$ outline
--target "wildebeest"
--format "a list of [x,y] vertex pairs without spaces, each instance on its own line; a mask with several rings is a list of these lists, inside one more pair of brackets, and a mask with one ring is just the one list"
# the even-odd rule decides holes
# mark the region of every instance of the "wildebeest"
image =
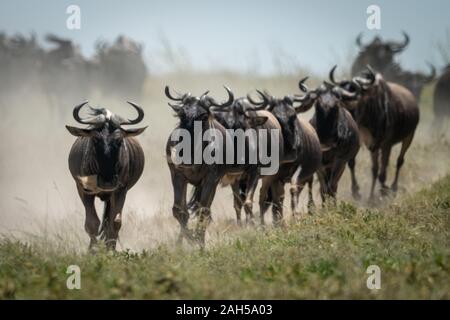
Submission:
[[81,97],[86,100],[91,92],[90,66],[88,62],[82,55],[79,47],[69,39],[66,39],[50,34],[46,36],[46,40],[55,46],[45,52],[42,58],[42,82],[43,88],[48,97],[49,101],[60,114],[65,111],[60,108],[61,105],[67,105],[72,103]]
[[[210,209],[218,184],[226,172],[226,167],[223,163],[208,164],[201,160],[197,162],[195,154],[199,149],[201,157],[208,144],[201,138],[207,130],[212,129],[216,135],[220,135],[221,138],[217,140],[217,148],[221,151],[225,150],[223,143],[226,138],[225,128],[212,116],[212,107],[223,108],[230,107],[234,100],[232,92],[227,88],[228,96],[228,101],[220,104],[210,97],[206,93],[199,97],[193,96],[189,93],[174,97],[170,92],[167,85],[164,92],[168,98],[176,102],[175,104],[169,103],[180,121],[168,139],[166,146],[166,158],[170,171],[174,194],[174,200],[172,211],[174,216],[180,224],[180,234],[177,242],[182,243],[183,238],[198,241],[202,247],[205,243],[205,236],[206,228],[211,219]],[[199,189],[198,200],[197,224],[194,235],[188,228],[189,215],[186,196],[188,183]],[[190,140],[191,149],[189,154],[180,154],[187,150],[177,150],[178,142],[172,137],[181,137],[184,131],[188,134],[182,138]],[[195,131],[196,126],[200,126],[200,137]],[[176,156],[182,157],[188,161],[180,161]]]
[[[254,101],[249,94],[247,99],[253,104],[259,107],[263,106],[274,115],[280,125],[283,138],[283,153],[280,163],[280,168],[276,174],[261,177],[262,184],[261,185],[259,203],[261,224],[265,225],[264,214],[272,204],[273,222],[274,226],[279,226],[282,222],[283,213],[284,191],[285,183],[291,183],[291,209],[294,215],[298,213],[298,198],[305,184],[316,171],[320,167],[322,156],[319,139],[313,127],[297,115],[298,109],[305,100],[305,96],[286,96],[281,98],[277,98],[265,92],[258,91],[263,101]],[[294,106],[294,103],[300,103],[300,106]],[[307,77],[300,82],[306,81]]]
[[361,40],[362,34],[358,35],[356,42],[360,51],[352,66],[351,72],[352,76],[356,76],[365,70],[366,65],[370,65],[376,72],[380,72],[387,81],[398,83],[410,90],[418,100],[424,86],[432,81],[436,75],[436,70],[433,65],[428,64],[431,71],[429,75],[424,74],[420,72],[414,72],[403,70],[399,64],[395,60],[395,56],[403,51],[408,46],[410,39],[407,33],[403,32],[404,42],[383,41],[377,36],[370,44],[363,45]]
[[[142,173],[144,166],[144,154],[139,142],[133,137],[142,133],[147,127],[126,129],[122,126],[137,124],[141,122],[144,116],[142,108],[132,102],[128,102],[139,113],[135,120],[127,120],[104,108],[90,108],[90,118],[86,119],[81,118],[79,114],[81,108],[88,103],[84,102],[73,109],[73,117],[78,123],[90,125],[86,128],[81,128],[66,126],[69,132],[77,138],[72,147],[69,156],[69,169],[75,181],[79,195],[84,205],[86,214],[85,229],[90,237],[90,249],[96,244],[99,231],[109,249],[115,249],[122,220],[122,212],[127,192],[135,185]],[[94,204],[95,196],[105,202],[102,225],[99,230],[100,222]]]
[[[317,173],[320,183],[320,191],[323,203],[328,196],[335,201],[339,181],[349,160],[354,159],[360,148],[358,129],[357,125],[352,116],[344,107],[344,103],[357,99],[360,89],[359,85],[355,83],[351,92],[349,88],[336,87],[325,81],[320,87],[314,90],[308,91],[306,85],[300,83],[300,89],[305,92],[308,99],[299,110],[301,113],[307,111],[314,106],[315,112],[310,122],[315,129],[320,140],[322,151],[322,165]],[[310,189],[312,183],[309,183]]]
[[147,68],[143,56],[143,46],[128,37],[123,36],[119,36],[113,44],[102,41],[96,42],[96,53],[94,61],[92,63],[97,71],[97,83],[104,94],[113,94],[119,96],[130,96],[137,100],[141,97],[147,73]]
[[352,76],[358,75],[366,69],[366,65],[371,65],[376,70],[385,74],[390,68],[398,68],[398,65],[394,62],[395,55],[403,52],[410,42],[410,39],[407,33],[403,32],[404,39],[403,42],[386,41],[382,41],[380,37],[376,36],[370,44],[362,44],[362,33],[359,34],[356,40],[356,43],[360,50],[360,51],[352,66],[351,72]]
[[[246,224],[253,224],[253,199],[261,172],[261,162],[258,158],[258,146],[259,138],[257,130],[267,130],[266,134],[271,130],[276,130],[281,131],[281,127],[276,119],[269,111],[263,110],[266,106],[253,107],[246,98],[242,98],[235,99],[231,107],[220,110],[214,113],[215,118],[227,129],[235,130],[235,132],[247,132],[254,133],[255,137],[246,135],[244,143],[235,140],[233,141],[235,158],[238,153],[238,148],[244,148],[245,160],[243,164],[239,164],[237,157],[235,164],[231,165],[233,171],[228,164],[227,174],[221,180],[223,186],[230,184],[233,192],[233,206],[236,212],[238,224],[241,224],[241,211],[243,206],[246,216]],[[283,153],[283,138],[280,133],[277,137],[267,136],[266,145],[266,150],[271,150],[271,144],[276,143],[278,146],[279,158]],[[256,161],[252,163],[250,160],[251,156],[255,156]],[[239,143],[243,144],[240,147]]]
[[[352,112],[359,127],[360,137],[371,153],[372,167],[372,183],[370,195],[370,200],[374,201],[374,189],[378,178],[381,185],[381,191],[383,195],[387,193],[389,188],[385,185],[388,164],[392,147],[398,143],[402,143],[401,150],[397,160],[395,177],[391,187],[392,191],[396,192],[398,188],[399,173],[404,161],[405,155],[412,142],[419,119],[419,110],[417,101],[412,93],[404,87],[398,84],[386,81],[380,73],[375,73],[369,65],[366,73],[353,79],[360,84],[362,90],[360,98],[355,101],[346,103],[345,107]],[[381,170],[379,173],[380,152],[381,150]]]
[[[282,148],[283,142],[282,134],[272,137],[269,131],[276,130],[279,134],[281,130],[278,122],[272,114],[264,109],[265,107],[255,107],[249,103],[247,99],[242,97],[234,100],[231,106],[226,108],[214,109],[212,113],[215,119],[230,133],[229,137],[233,147],[233,156],[234,158],[232,163],[226,163],[226,172],[221,180],[221,185],[224,186],[230,185],[233,193],[233,206],[236,212],[237,223],[241,226],[241,212],[243,206],[245,211],[247,224],[253,224],[253,199],[261,172],[261,168],[268,163],[262,163],[259,151],[260,143],[265,143],[265,150],[272,150],[271,145],[276,143],[278,152],[278,160],[283,152]],[[198,201],[202,190],[201,186],[195,188],[188,207],[191,212],[195,212],[199,205]],[[260,137],[261,130],[266,130],[265,137]]]
[[436,84],[434,92],[434,105],[433,105],[435,117],[435,128],[437,132],[441,132],[442,124],[444,119],[450,117],[450,64],[444,68],[443,74],[439,78]]

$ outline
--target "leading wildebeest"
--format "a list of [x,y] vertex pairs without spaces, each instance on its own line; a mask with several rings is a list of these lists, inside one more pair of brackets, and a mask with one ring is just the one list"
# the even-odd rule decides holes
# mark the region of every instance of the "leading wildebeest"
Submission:
[[96,196],[105,202],[102,225],[100,229],[101,235],[109,249],[115,249],[122,218],[122,211],[127,192],[138,180],[142,173],[144,166],[144,153],[138,142],[134,137],[142,133],[146,128],[125,129],[121,126],[139,124],[145,115],[142,108],[132,102],[128,103],[135,108],[138,113],[137,119],[127,120],[104,108],[90,108],[91,119],[82,119],[79,114],[80,109],[88,103],[84,102],[73,109],[73,117],[78,123],[90,125],[86,128],[78,128],[66,125],[66,127],[71,134],[78,137],[71,149],[69,157],[69,169],[75,181],[79,195],[84,205],[86,214],[85,229],[90,237],[90,249],[96,244],[99,231],[100,221],[95,210],[94,201]]
[[[371,153],[372,167],[372,183],[370,195],[370,200],[374,201],[374,189],[378,178],[382,188],[382,194],[387,194],[388,188],[385,183],[386,182],[387,168],[392,147],[398,143],[402,143],[401,150],[397,160],[396,171],[395,178],[391,187],[392,191],[396,192],[398,188],[398,183],[399,173],[404,161],[405,154],[410,146],[414,136],[419,120],[419,109],[414,95],[406,88],[398,84],[385,81],[383,77],[380,73],[375,73],[369,65],[367,71],[363,76],[355,77],[354,81],[358,82],[361,86],[362,90],[360,98],[353,102],[346,103],[345,107],[352,112],[359,127],[360,137]],[[381,149],[381,170],[379,173],[380,151]],[[340,86],[344,86],[349,81],[343,81]]]
[[444,119],[450,117],[450,63],[444,70],[442,74],[439,78],[436,84],[434,94],[434,106],[435,122],[435,128],[438,133],[441,131],[442,125]]
[[[303,96],[286,96],[282,98],[277,98],[265,92],[257,91],[263,100],[260,102],[253,100],[249,94],[247,99],[253,104],[259,107],[263,106],[274,115],[280,125],[284,143],[283,148],[283,153],[280,163],[280,168],[276,174],[261,177],[262,181],[259,200],[261,224],[265,225],[264,215],[271,204],[272,205],[273,223],[276,227],[282,223],[283,213],[284,191],[285,183],[291,182],[291,209],[294,215],[298,212],[298,198],[305,184],[316,171],[320,167],[322,155],[319,139],[314,129],[308,122],[303,120],[297,114],[301,105],[307,99]],[[295,107],[294,103],[301,103]],[[301,81],[302,84],[307,78]]]
[[[306,85],[300,83],[299,88],[306,93],[307,100],[299,109],[300,112],[305,112],[314,106],[315,112],[313,118],[309,121],[315,129],[320,140],[322,151],[322,165],[317,173],[320,183],[320,188],[323,203],[328,196],[335,202],[337,192],[338,184],[348,162],[355,157],[359,150],[360,145],[359,140],[358,127],[352,116],[344,107],[346,102],[357,99],[360,89],[359,85],[355,82],[352,91],[347,88],[336,87],[329,83],[324,82],[320,87],[314,90],[308,91]],[[309,184],[310,188],[312,184],[310,180]]]

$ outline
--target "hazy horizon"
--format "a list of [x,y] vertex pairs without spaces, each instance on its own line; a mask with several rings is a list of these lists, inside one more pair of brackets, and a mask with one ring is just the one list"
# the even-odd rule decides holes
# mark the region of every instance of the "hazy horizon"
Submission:
[[[300,65],[318,74],[325,74],[334,63],[348,63],[349,58],[357,53],[355,38],[363,30],[365,43],[380,34],[385,39],[402,40],[401,30],[405,30],[411,37],[411,42],[407,50],[399,56],[399,60],[405,68],[413,70],[428,70],[424,61],[430,61],[438,67],[444,65],[436,49],[436,43],[448,41],[450,2],[437,0],[427,2],[419,1],[378,1],[381,11],[381,30],[370,31],[366,29],[366,8],[374,2],[349,0],[338,2],[322,1],[269,1],[261,2],[252,0],[241,3],[235,0],[225,2],[200,0],[190,2],[182,1],[130,1],[126,3],[115,0],[80,1],[61,1],[51,0],[44,2],[19,0],[0,3],[0,30],[8,34],[37,32],[40,42],[46,33],[52,33],[72,39],[81,46],[83,54],[90,56],[94,53],[94,42],[100,38],[111,42],[120,34],[126,35],[144,44],[145,56],[151,71],[157,71],[162,66],[152,65],[161,49],[161,38],[169,41],[173,47],[187,55],[193,69],[207,71],[221,69],[236,71],[257,71],[263,74],[275,73],[277,64]],[[66,29],[66,9],[71,3],[81,7],[81,30]]]

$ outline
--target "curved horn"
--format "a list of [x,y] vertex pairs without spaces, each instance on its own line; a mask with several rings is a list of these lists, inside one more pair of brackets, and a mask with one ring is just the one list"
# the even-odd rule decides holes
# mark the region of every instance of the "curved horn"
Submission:
[[300,90],[306,94],[302,96],[296,95],[294,95],[293,101],[296,102],[304,102],[315,98],[312,98],[311,93],[315,93],[314,91],[310,91],[304,82],[306,82],[309,77],[306,77],[300,80],[298,85]]
[[400,52],[404,50],[408,45],[410,41],[409,35],[404,31],[402,31],[402,32],[404,39],[403,43],[397,44],[397,43],[390,46],[392,51],[396,52]]
[[370,86],[374,84],[376,80],[376,74],[375,72],[370,65],[367,65],[366,67],[367,71],[363,74],[365,76],[361,77],[354,77],[353,80],[364,87],[366,87]]
[[87,104],[88,104],[88,101],[86,101],[76,106],[75,107],[73,111],[73,116],[76,121],[82,124],[93,125],[98,124],[104,122],[105,118],[104,115],[99,115],[91,119],[87,120],[81,118],[79,114],[81,108]]
[[177,101],[181,101],[183,98],[184,97],[178,98],[173,97],[170,93],[169,87],[167,84],[165,87],[165,93],[166,97],[167,97],[172,100]]
[[129,119],[121,122],[120,125],[130,125],[137,124],[142,121],[142,120],[144,117],[144,112],[142,108],[133,102],[127,101],[128,105],[129,104],[137,111],[138,115],[134,120]]
[[264,93],[259,90],[256,90],[259,95],[262,99],[262,101],[254,101],[250,94],[251,93],[247,94],[247,100],[252,104],[256,106],[255,110],[262,110],[266,108],[269,104],[270,102],[268,98]]
[[228,100],[225,102],[220,104],[215,101],[214,99],[210,98],[210,105],[216,107],[224,108],[228,107],[232,105],[234,101],[234,95],[231,90],[231,89],[226,86],[224,86],[224,87],[228,94]]
[[310,77],[306,77],[302,79],[301,79],[298,84],[300,90],[304,92],[307,92],[308,90],[308,88],[305,83],[309,78]]
[[337,65],[336,65],[330,70],[329,77],[330,80],[333,84],[338,85],[340,84],[335,80],[334,73],[337,67]]
[[357,81],[352,81],[353,86],[354,84],[355,90],[354,92],[351,92],[341,87],[334,87],[332,90],[333,92],[338,94],[343,98],[349,99],[353,99],[356,98],[361,91],[362,88],[361,87],[358,83]]
[[361,33],[363,32],[359,33],[356,39],[356,43],[359,48],[362,48],[363,47],[362,43],[362,39],[363,33]]

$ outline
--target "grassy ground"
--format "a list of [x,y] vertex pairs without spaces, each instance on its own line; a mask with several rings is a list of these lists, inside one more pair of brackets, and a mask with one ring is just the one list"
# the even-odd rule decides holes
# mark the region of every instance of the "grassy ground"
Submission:
[[[315,215],[302,217],[298,222],[289,224],[285,229],[247,230],[234,230],[234,235],[225,241],[211,245],[203,252],[191,247],[177,248],[166,245],[137,254],[126,251],[114,254],[102,252],[95,255],[64,252],[34,243],[27,245],[6,238],[0,241],[0,298],[58,298],[68,299],[91,298],[143,298],[154,299],[181,298],[206,299],[255,298],[288,299],[311,298],[328,299],[339,298],[450,299],[450,175],[431,186],[413,195],[406,195],[382,209],[359,209],[349,203],[341,202],[338,207],[321,209]],[[66,268],[74,263],[81,268],[81,290],[68,290],[66,286]],[[381,269],[381,290],[369,290],[366,286],[366,268],[370,265],[378,265]]]

